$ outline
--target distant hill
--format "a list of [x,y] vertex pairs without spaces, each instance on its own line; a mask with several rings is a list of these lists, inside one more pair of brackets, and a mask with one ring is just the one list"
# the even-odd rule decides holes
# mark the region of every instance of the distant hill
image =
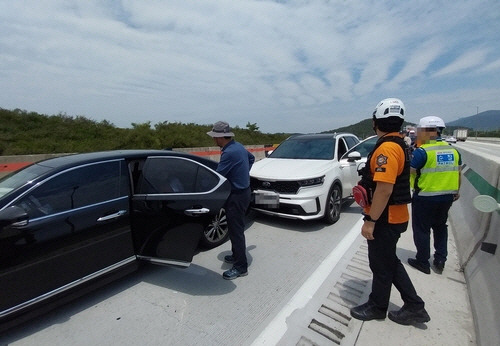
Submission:
[[[500,129],[500,110],[489,110],[467,117],[461,118],[457,120],[449,122],[446,122],[446,128],[444,132],[446,134],[452,134],[454,129],[459,128],[467,128],[472,130],[485,131],[496,131]],[[356,135],[360,138],[365,138],[373,134],[372,123],[372,119],[366,119],[355,124],[323,132],[323,133],[346,132],[352,133]],[[403,128],[407,125],[416,125],[412,123],[404,122]]]
[[[372,119],[366,119],[362,121],[355,124],[323,132],[324,133],[345,132],[352,133],[361,138],[365,138],[375,134],[372,127]],[[404,122],[403,125],[403,129],[407,125],[416,125],[412,123]]]
[[471,116],[461,118],[457,120],[451,122],[447,122],[447,127],[464,127],[476,130],[483,131],[490,131],[500,129],[500,110],[489,110]]

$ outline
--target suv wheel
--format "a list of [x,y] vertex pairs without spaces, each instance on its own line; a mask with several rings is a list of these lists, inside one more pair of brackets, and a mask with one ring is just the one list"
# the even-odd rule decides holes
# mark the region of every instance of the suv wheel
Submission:
[[338,221],[340,217],[340,212],[342,203],[342,194],[340,186],[338,184],[334,184],[330,190],[327,199],[325,207],[325,213],[324,218],[325,222],[329,224],[333,224]]
[[212,218],[208,225],[205,226],[202,238],[201,237],[200,245],[206,248],[214,248],[222,244],[227,240],[229,235],[228,232],[227,220],[225,210],[224,208],[221,208],[217,214]]

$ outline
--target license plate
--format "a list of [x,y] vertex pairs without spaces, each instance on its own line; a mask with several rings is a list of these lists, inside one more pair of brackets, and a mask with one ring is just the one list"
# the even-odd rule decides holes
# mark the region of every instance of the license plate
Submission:
[[275,193],[264,193],[260,192],[255,194],[255,204],[264,206],[268,208],[278,208],[279,206],[279,195]]

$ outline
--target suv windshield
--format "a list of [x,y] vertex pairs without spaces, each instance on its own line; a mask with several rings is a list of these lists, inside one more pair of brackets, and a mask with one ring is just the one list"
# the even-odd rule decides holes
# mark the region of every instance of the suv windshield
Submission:
[[38,176],[52,169],[51,167],[47,167],[35,164],[25,168],[21,170],[10,174],[0,179],[0,198],[6,195],[12,191],[24,185],[32,180]]
[[303,159],[326,160],[333,160],[335,149],[335,142],[333,138],[291,138],[280,144],[272,153],[269,157],[271,158],[292,159]]

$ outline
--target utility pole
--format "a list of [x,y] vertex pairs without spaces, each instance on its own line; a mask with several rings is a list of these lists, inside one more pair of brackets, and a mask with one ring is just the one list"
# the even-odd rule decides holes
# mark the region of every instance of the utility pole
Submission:
[[477,133],[478,119],[478,107],[477,105],[476,120],[476,130],[475,128],[476,132],[476,142],[477,140]]

